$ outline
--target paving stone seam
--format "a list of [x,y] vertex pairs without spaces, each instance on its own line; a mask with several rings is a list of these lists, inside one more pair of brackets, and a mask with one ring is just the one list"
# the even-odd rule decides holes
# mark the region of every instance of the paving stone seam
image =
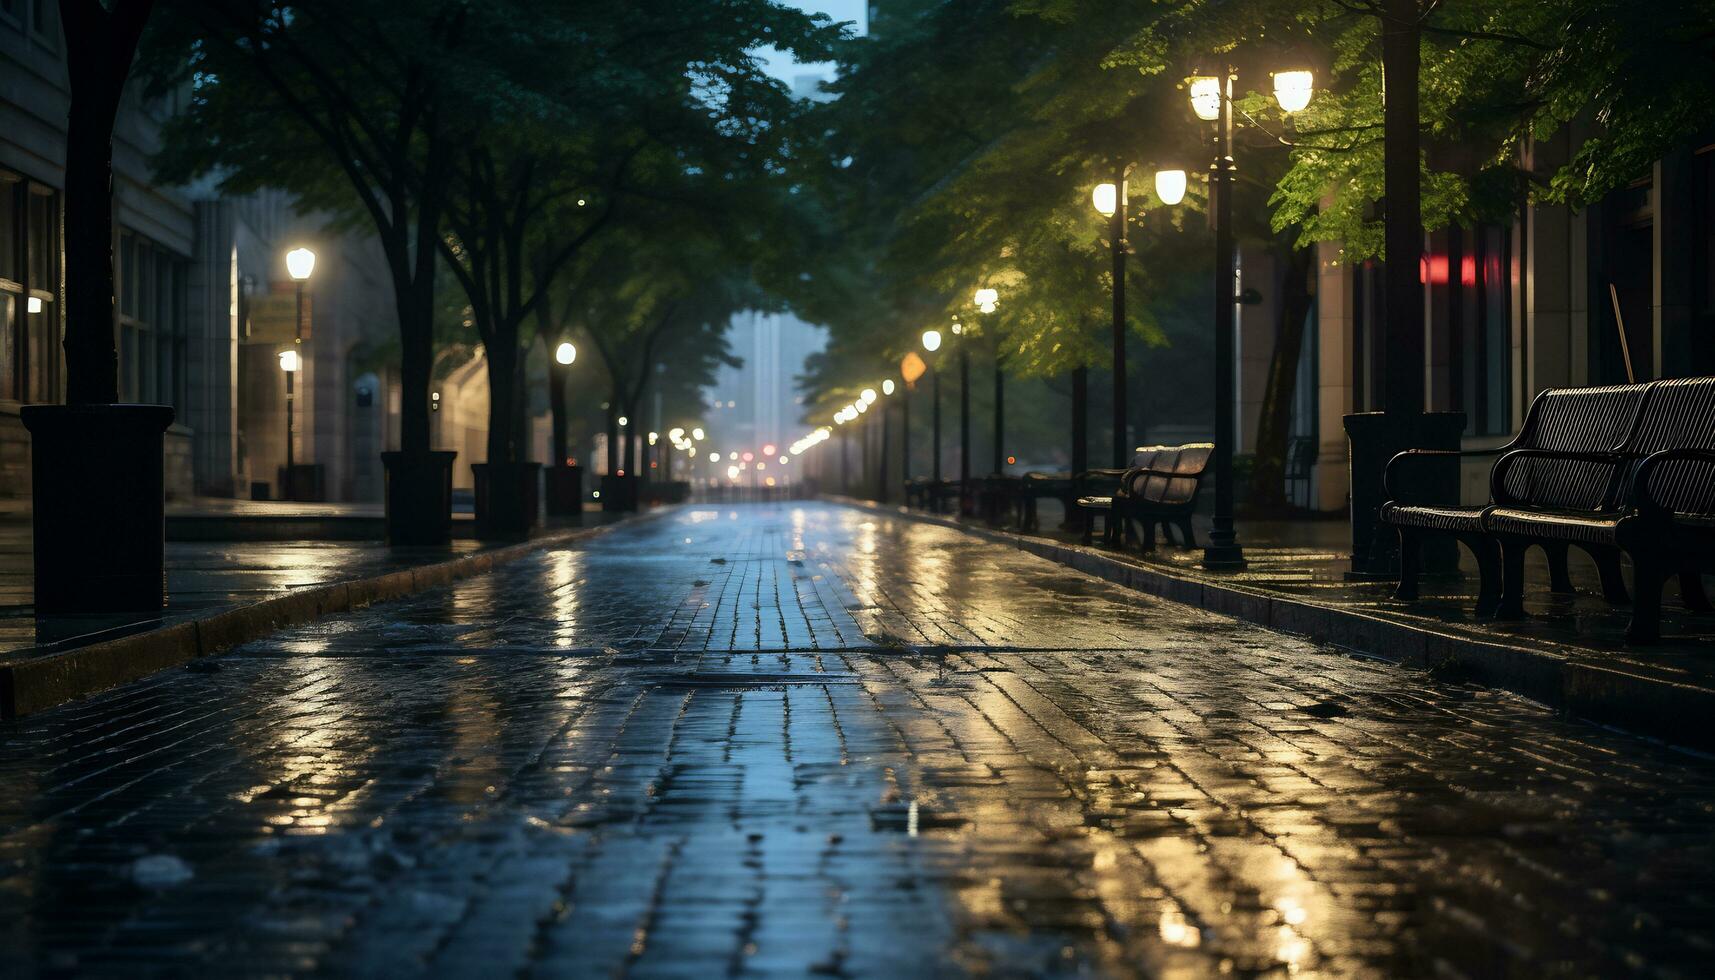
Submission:
[[656,518],[675,508],[668,506],[598,527],[573,529],[512,545],[411,568],[301,590],[194,617],[154,629],[58,653],[0,664],[0,720],[14,719],[129,683],[166,669],[217,654],[293,626],[474,577],[538,552],[593,538],[617,528]]
[[1715,691],[1670,680],[1640,675],[1617,666],[1578,660],[1563,651],[1464,636],[1390,620],[1305,599],[1291,598],[1127,562],[1094,548],[1029,537],[904,508],[835,496],[829,500],[868,513],[938,526],[1011,547],[1145,594],[1187,605],[1370,658],[1417,669],[1450,667],[1479,684],[1509,691],[1579,718],[1697,749],[1715,751],[1715,727],[1706,723],[1715,713]]

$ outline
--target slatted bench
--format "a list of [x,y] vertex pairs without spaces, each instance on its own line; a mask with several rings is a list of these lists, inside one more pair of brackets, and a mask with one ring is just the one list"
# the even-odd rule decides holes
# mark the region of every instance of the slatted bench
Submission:
[[[1523,550],[1534,541],[1552,541],[1626,553],[1633,566],[1633,611],[1626,635],[1629,642],[1646,643],[1659,639],[1661,595],[1667,577],[1678,575],[1683,603],[1696,613],[1712,611],[1700,576],[1710,568],[1715,535],[1715,378],[1689,378],[1648,382],[1639,415],[1626,442],[1617,453],[1513,452],[1496,463],[1492,483],[1496,505],[1485,517],[1485,529],[1501,541],[1504,565],[1500,616],[1523,616]],[[1540,462],[1585,468],[1587,485],[1605,482],[1609,495],[1599,506],[1544,507],[1514,492],[1520,481],[1514,470]]]
[[1145,551],[1154,549],[1158,524],[1171,544],[1169,528],[1178,528],[1182,547],[1195,547],[1192,518],[1198,493],[1213,456],[1213,443],[1194,443],[1160,450],[1135,472],[1119,507],[1124,522],[1138,524],[1140,542]]
[[[1117,540],[1120,526],[1114,514],[1114,502],[1132,469],[1101,469],[1088,470],[1079,476],[1079,482],[1085,492],[1073,502],[1081,517],[1083,531],[1082,540],[1086,545],[1092,543],[1096,520],[1103,521],[1103,544],[1110,544]],[[1152,453],[1158,446],[1135,451],[1134,461],[1147,453]]]
[[[1480,581],[1475,613],[1483,618],[1496,614],[1500,607],[1503,575],[1500,541],[1489,533],[1483,521],[1494,505],[1461,506],[1455,501],[1427,501],[1414,492],[1414,476],[1423,464],[1449,458],[1497,457],[1516,451],[1568,453],[1615,452],[1628,437],[1643,399],[1645,384],[1544,391],[1534,400],[1516,437],[1501,447],[1460,451],[1410,450],[1396,456],[1388,464],[1384,481],[1389,499],[1380,510],[1379,519],[1396,530],[1400,544],[1400,576],[1395,598],[1407,602],[1418,598],[1421,547],[1426,536],[1447,535],[1467,547],[1477,562]],[[1510,491],[1514,497],[1545,507],[1599,507],[1608,489],[1605,470],[1593,470],[1589,463],[1546,459],[1518,465]],[[1617,549],[1586,546],[1600,571],[1605,596],[1611,601],[1626,602]],[[1550,566],[1552,591],[1571,593],[1566,543],[1541,538]]]
[[[1529,547],[1544,546],[1552,559],[1576,545],[1596,558],[1606,596],[1617,603],[1626,599],[1617,557],[1623,552],[1633,563],[1633,611],[1626,638],[1633,643],[1658,640],[1661,593],[1667,577],[1678,574],[1683,602],[1694,611],[1711,611],[1700,576],[1710,568],[1715,541],[1715,378],[1690,378],[1608,388],[1555,390],[1539,397],[1516,444],[1536,425],[1527,445],[1508,447],[1491,470],[1491,504],[1475,509],[1477,530],[1498,545],[1501,556],[1500,582],[1493,612],[1504,619],[1523,616],[1523,564]],[[1383,508],[1397,528],[1407,519],[1428,522],[1412,514],[1422,506],[1405,504]],[[1403,534],[1401,595],[1415,594],[1415,567],[1409,565]],[[1459,514],[1460,532],[1470,538],[1468,508],[1442,508]],[[1495,594],[1491,568],[1484,595]]]
[[1033,471],[1024,473],[1019,490],[1019,517],[1018,530],[1023,531],[1039,531],[1038,501],[1049,497],[1061,500],[1068,521],[1076,518],[1077,510],[1074,499],[1078,496],[1078,482],[1072,473],[1048,473]]
[[1121,475],[1117,492],[1111,495],[1091,495],[1078,498],[1077,505],[1086,515],[1084,542],[1089,543],[1093,536],[1093,517],[1104,519],[1104,543],[1122,546],[1131,538],[1133,525],[1138,526],[1138,538],[1146,549],[1154,548],[1157,524],[1169,538],[1167,527],[1178,528],[1184,545],[1190,547],[1195,539],[1191,524],[1196,497],[1213,455],[1213,443],[1196,443],[1179,446],[1156,446],[1139,448],[1134,455],[1132,467]]

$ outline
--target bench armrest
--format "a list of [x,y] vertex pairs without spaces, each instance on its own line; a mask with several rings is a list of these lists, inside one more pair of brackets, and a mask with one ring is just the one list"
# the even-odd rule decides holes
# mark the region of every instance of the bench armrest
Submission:
[[1507,474],[1511,467],[1521,460],[1538,459],[1606,465],[1617,469],[1636,458],[1628,454],[1609,451],[1596,451],[1590,452],[1535,449],[1515,449],[1505,453],[1496,463],[1491,473],[1491,498],[1496,504],[1530,503],[1516,499],[1506,491],[1505,484]]
[[1476,457],[1498,455],[1512,448],[1510,444],[1496,447],[1465,450],[1410,449],[1398,453],[1389,460],[1384,471],[1384,494],[1389,501],[1399,500],[1399,485],[1397,481],[1403,478],[1409,464],[1438,459]]
[[[1634,472],[1631,485],[1631,500],[1641,515],[1662,517],[1674,512],[1701,513],[1705,514],[1715,512],[1715,490],[1710,487],[1711,477],[1715,477],[1715,450],[1686,447],[1658,451],[1645,457]],[[1699,503],[1688,499],[1675,500],[1668,496],[1671,488],[1656,485],[1657,472],[1661,465],[1669,462],[1699,462],[1709,466],[1712,472],[1702,480],[1702,485],[1687,488],[1692,495],[1702,497],[1701,506],[1691,511],[1676,505]]]

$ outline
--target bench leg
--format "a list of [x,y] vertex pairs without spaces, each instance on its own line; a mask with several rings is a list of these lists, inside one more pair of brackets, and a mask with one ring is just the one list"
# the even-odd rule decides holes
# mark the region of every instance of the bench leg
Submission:
[[1679,570],[1679,578],[1682,602],[1689,610],[1699,613],[1707,613],[1715,611],[1705,590],[1700,569],[1695,562],[1687,562]]
[[1500,542],[1502,557],[1502,585],[1500,598],[1496,611],[1496,619],[1514,620],[1525,618],[1523,603],[1525,556],[1529,546],[1528,542],[1516,539],[1505,539]]
[[1419,597],[1418,584],[1421,548],[1420,534],[1402,527],[1397,529],[1400,567],[1399,581],[1393,596],[1395,600],[1408,602],[1414,601]]
[[1180,519],[1178,523],[1183,541],[1183,546],[1188,549],[1195,548],[1195,536],[1192,524],[1191,518],[1188,516]]
[[1627,642],[1637,644],[1655,643],[1660,637],[1660,617],[1661,595],[1667,573],[1666,565],[1655,555],[1640,555],[1633,553],[1634,576],[1632,614],[1626,635]]
[[1592,546],[1586,549],[1597,567],[1604,599],[1612,605],[1626,605],[1632,600],[1626,587],[1621,569],[1620,552],[1617,548],[1597,546]]
[[1543,545],[1550,572],[1551,592],[1558,595],[1576,594],[1570,579],[1568,561],[1569,544],[1560,542],[1551,542]]
[[1475,613],[1480,618],[1489,618],[1495,614],[1500,604],[1502,591],[1502,557],[1500,544],[1493,538],[1486,535],[1470,535],[1462,539],[1475,558],[1479,572],[1479,587]]

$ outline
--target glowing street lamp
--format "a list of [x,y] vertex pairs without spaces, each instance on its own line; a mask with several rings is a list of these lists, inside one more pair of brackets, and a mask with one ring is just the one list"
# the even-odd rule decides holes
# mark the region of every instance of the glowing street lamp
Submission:
[[288,271],[292,279],[302,282],[309,279],[313,273],[316,260],[315,252],[306,247],[299,247],[288,252],[285,257]]
[[874,388],[865,387],[860,394],[860,400],[862,405],[867,406],[874,403],[879,396]]
[[925,350],[932,353],[938,350],[942,343],[942,335],[938,330],[932,329],[928,329],[923,332],[921,340],[923,346]]
[[555,358],[556,362],[562,365],[569,365],[573,364],[576,358],[576,347],[570,342],[562,342],[557,347],[555,351]]
[[1273,80],[1275,97],[1283,112],[1293,113],[1303,110],[1308,104],[1314,92],[1314,76],[1310,70],[1288,70],[1274,73]]
[[891,379],[885,379],[882,384],[882,394],[889,396],[893,394],[896,388],[895,382]]
[[1215,121],[1220,118],[1225,100],[1223,90],[1223,80],[1214,76],[1197,76],[1189,79],[1189,92],[1193,110],[1198,118],[1205,121]]
[[[1215,403],[1214,464],[1216,486],[1211,529],[1203,560],[1204,567],[1215,569],[1239,569],[1246,564],[1235,530],[1232,457],[1236,430],[1233,384],[1236,365],[1234,305],[1236,301],[1236,247],[1232,227],[1232,191],[1236,166],[1232,156],[1232,69],[1218,76],[1201,76],[1190,79],[1190,97],[1194,113],[1202,120],[1216,122],[1216,158],[1211,167],[1209,200],[1215,227],[1214,283],[1215,383],[1213,391]],[[1309,71],[1293,70],[1274,74],[1275,97],[1282,109],[1290,114],[1306,107],[1314,91],[1314,77]]]
[[1092,192],[1092,203],[1095,210],[1104,216],[1111,217],[1116,212],[1120,199],[1116,184],[1112,182],[1104,182],[1097,185]]
[[1187,173],[1181,169],[1163,169],[1156,172],[1154,182],[1156,194],[1163,204],[1171,206],[1179,204],[1184,198],[1187,187]]

